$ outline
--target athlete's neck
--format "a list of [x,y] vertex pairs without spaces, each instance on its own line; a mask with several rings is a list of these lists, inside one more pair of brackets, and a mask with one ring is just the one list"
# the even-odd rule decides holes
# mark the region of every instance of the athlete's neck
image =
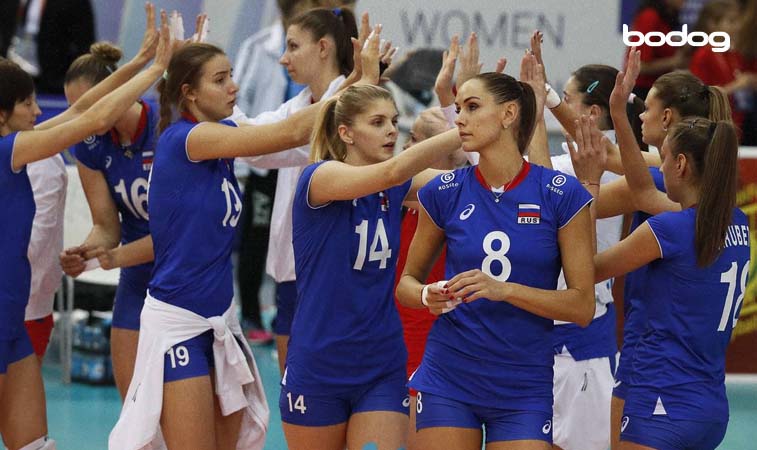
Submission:
[[481,150],[478,167],[485,181],[492,187],[500,187],[505,185],[514,179],[521,169],[523,159],[518,150],[515,142],[499,142]]
[[312,93],[312,98],[314,102],[320,101],[325,94],[332,81],[340,75],[338,70],[334,67],[330,68],[332,69],[324,73],[319,74],[318,78],[314,81],[308,85]]
[[131,140],[137,130],[141,115],[143,106],[141,103],[134,103],[118,120],[114,125],[114,127],[119,137],[121,143],[133,144]]

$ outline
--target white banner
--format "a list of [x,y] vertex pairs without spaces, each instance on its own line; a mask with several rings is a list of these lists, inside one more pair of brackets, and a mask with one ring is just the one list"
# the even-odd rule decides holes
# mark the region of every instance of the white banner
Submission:
[[585,64],[599,63],[620,67],[623,58],[624,48],[619,30],[620,3],[603,0],[535,0],[525,1],[503,0],[450,0],[410,1],[358,0],[358,12],[368,11],[371,15],[371,23],[383,23],[382,37],[390,40],[404,52],[421,47],[446,48],[454,35],[459,34],[463,42],[472,31],[478,34],[484,71],[492,70],[498,58],[503,56],[508,59],[507,73],[517,76],[522,52],[529,46],[530,36],[536,28],[544,33],[543,50],[549,81],[560,91],[572,71]]

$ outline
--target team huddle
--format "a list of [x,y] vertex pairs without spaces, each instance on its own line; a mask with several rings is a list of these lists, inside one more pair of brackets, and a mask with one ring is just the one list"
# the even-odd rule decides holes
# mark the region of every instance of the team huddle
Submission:
[[[26,167],[71,147],[95,223],[84,243],[60,254],[60,266],[74,277],[96,262],[104,268],[122,268],[114,305],[111,341],[116,383],[124,405],[109,441],[109,449],[256,449],[264,446],[270,413],[262,383],[233,302],[232,247],[243,204],[233,165],[280,169],[275,209],[281,210],[286,248],[277,249],[296,277],[283,293],[292,305],[279,311],[284,340],[279,408],[288,446],[293,449],[591,449],[715,449],[724,438],[729,414],[725,388],[725,351],[739,315],[749,271],[750,250],[748,220],[736,206],[738,137],[726,94],[681,70],[658,77],[644,101],[632,93],[640,69],[639,51],[630,48],[624,72],[603,64],[576,67],[561,94],[548,84],[539,31],[534,33],[516,78],[504,73],[504,59],[493,72],[480,73],[477,36],[450,42],[434,87],[440,104],[418,115],[404,149],[396,154],[398,110],[393,95],[379,84],[394,51],[381,42],[382,25],[370,26],[366,13],[359,24],[350,8],[307,10],[288,21],[282,63],[305,89],[275,110],[249,118],[236,104],[238,89],[225,51],[203,41],[205,16],[198,17],[195,37],[179,41],[163,11],[157,29],[154,8],[148,2],[146,35],[135,58],[118,68],[119,50],[102,43],[73,63],[64,80],[70,109],[38,125],[33,79],[14,63],[0,60],[0,364],[0,432],[9,450],[55,450],[47,431],[44,391],[32,333],[23,326],[33,273],[27,256],[36,204]],[[566,135],[565,155],[550,157],[544,117],[545,109],[559,121]],[[614,277],[626,275],[623,310],[616,311],[611,290]],[[618,349],[615,337],[616,314],[624,314],[623,347]],[[631,231],[621,241],[622,215],[632,215]],[[157,82],[158,102],[141,97]]]

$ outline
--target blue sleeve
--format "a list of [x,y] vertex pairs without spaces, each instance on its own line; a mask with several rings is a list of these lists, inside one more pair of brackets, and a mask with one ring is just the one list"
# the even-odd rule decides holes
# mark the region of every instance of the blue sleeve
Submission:
[[681,250],[681,246],[677,240],[682,234],[688,234],[686,230],[682,230],[682,225],[675,219],[681,215],[671,212],[666,212],[649,218],[647,221],[657,241],[661,251],[661,258],[666,259],[673,258],[679,254]]
[[568,224],[580,211],[592,201],[592,196],[578,181],[575,177],[564,174],[558,171],[552,171],[553,176],[550,184],[558,189],[546,190],[555,211],[558,228],[562,228]]
[[658,190],[662,192],[666,192],[666,189],[664,183],[663,175],[661,171],[660,171],[658,167],[650,167],[649,170],[650,174],[652,177],[655,185]]
[[302,210],[314,209],[318,209],[331,203],[331,202],[314,207],[309,204],[309,193],[310,183],[315,170],[327,161],[322,161],[317,163],[311,164],[305,167],[302,172],[298,181],[295,193],[294,208],[305,208]]
[[102,148],[100,144],[101,137],[95,136],[90,136],[84,140],[84,141],[74,145],[73,149],[73,153],[78,162],[82,163],[85,166],[93,170],[102,170],[101,158]]
[[450,172],[441,175],[434,178],[419,190],[417,194],[419,202],[423,208],[428,214],[431,219],[438,228],[443,229],[446,223],[447,208],[451,202],[444,202],[441,193],[440,187],[445,184],[444,179],[451,181],[454,180],[454,176],[460,172]]
[[0,137],[0,172],[2,173],[15,174],[19,172],[13,172],[12,163],[12,157],[15,140],[18,132],[15,132],[4,137]]

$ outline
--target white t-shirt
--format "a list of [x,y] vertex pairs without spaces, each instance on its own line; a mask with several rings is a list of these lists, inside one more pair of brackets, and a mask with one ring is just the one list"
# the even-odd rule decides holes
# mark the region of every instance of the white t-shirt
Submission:
[[33,192],[36,208],[28,251],[28,257],[31,267],[31,285],[29,301],[26,309],[25,320],[33,320],[43,318],[51,314],[53,309],[54,295],[60,286],[63,273],[58,259],[63,247],[63,230],[65,202],[68,178],[64,162],[60,154],[40,161],[27,164],[27,171]]

